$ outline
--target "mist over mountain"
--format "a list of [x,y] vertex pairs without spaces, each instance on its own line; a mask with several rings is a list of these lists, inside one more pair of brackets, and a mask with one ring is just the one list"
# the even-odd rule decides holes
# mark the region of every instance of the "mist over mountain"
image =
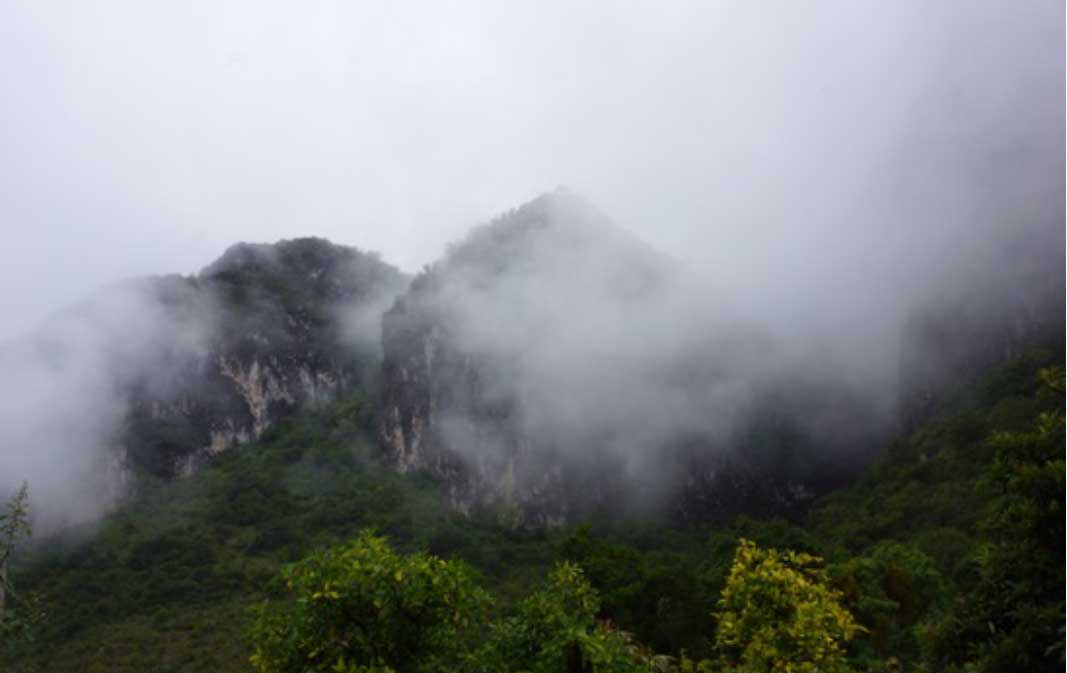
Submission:
[[128,280],[99,290],[79,304],[55,314],[31,336],[0,347],[0,361],[13,384],[0,409],[0,489],[7,490],[24,480],[33,483],[35,511],[44,530],[94,519],[133,490],[151,487],[151,479],[170,479],[189,473],[211,455],[257,438],[276,421],[299,408],[331,400],[375,377],[379,314],[406,282],[405,275],[373,256],[319,239],[301,239],[270,245],[237,244],[194,277],[170,276]]
[[861,469],[898,424],[919,419],[943,385],[1004,360],[1030,343],[1063,330],[1062,231],[1039,222],[1000,232],[996,257],[952,255],[953,274],[890,320],[876,299],[850,323],[828,334],[818,312],[784,323],[714,287],[699,267],[646,245],[578,195],[560,188],[480,226],[411,280],[375,256],[316,239],[236,245],[194,277],[171,276],[121,282],[54,316],[31,338],[8,344],[0,355],[15,384],[3,407],[3,470],[6,490],[28,478],[46,528],[92,519],[135,490],[193,473],[215,454],[258,438],[281,418],[360,390],[379,400],[382,453],[399,471],[425,471],[438,479],[460,511],[489,510],[519,526],[558,525],[596,515],[654,513],[684,520],[718,519],[739,512],[792,512]]
[[399,673],[668,673],[804,670],[850,673],[1060,672],[1064,668],[1065,352],[1067,316],[1066,6],[1062,0],[610,2],[146,2],[57,3],[11,0],[0,3],[0,673],[389,671]]
[[[357,5],[294,13],[280,6],[238,2],[225,13],[198,2],[160,12],[121,3],[102,9],[17,3],[1,8],[3,113],[0,194],[10,253],[2,268],[2,359],[13,384],[0,395],[0,490],[29,478],[38,497],[60,510],[93,516],[123,488],[124,464],[160,480],[189,472],[216,448],[256,437],[280,411],[353,385],[384,401],[384,452],[405,468],[441,454],[445,473],[459,456],[486,466],[455,482],[457,502],[510,501],[517,492],[498,478],[514,454],[563,456],[640,483],[630,502],[663,506],[681,474],[698,482],[721,469],[689,465],[690,454],[747,462],[753,419],[812,448],[812,456],[768,459],[774,464],[857,466],[900,415],[914,422],[943,384],[1016,352],[1031,334],[1058,330],[1062,315],[1064,132],[1063,4],[984,0],[957,7],[900,1],[876,7],[833,1],[817,7],[634,3],[622,8],[564,5],[440,7],[429,4],[375,11]],[[339,270],[319,244],[239,246],[203,272],[190,274],[235,241],[294,239],[313,232],[384,253],[385,264],[429,269],[380,324],[407,281]],[[590,200],[556,192],[463,239],[465,229],[562,182]],[[117,277],[177,271],[179,276],[121,283],[44,322],[39,317]],[[787,479],[753,502],[806,491]]]
[[[828,488],[862,466],[897,423],[897,399],[915,400],[919,378],[930,388],[960,375],[957,367],[934,368],[947,349],[979,370],[1011,355],[1011,347],[1062,328],[1062,284],[1054,278],[1063,256],[1038,251],[1032,238],[1011,249],[988,272],[947,278],[926,303],[890,316],[876,303],[854,312],[854,323],[827,334],[819,312],[789,324],[763,319],[761,307],[738,306],[689,265],[646,247],[581,198],[564,190],[545,195],[478,228],[415,278],[409,291],[386,315],[383,327],[384,366],[383,441],[400,470],[427,469],[448,483],[454,504],[465,510],[489,503],[517,509],[517,521],[542,524],[599,511],[649,508],[697,518],[720,517],[741,511],[784,511]],[[953,325],[941,343],[922,340],[918,329],[904,330],[923,321]],[[960,312],[976,312],[987,333],[958,318]],[[1063,237],[1041,228],[1047,246]],[[882,332],[869,331],[876,313]],[[908,388],[897,387],[902,373]]]

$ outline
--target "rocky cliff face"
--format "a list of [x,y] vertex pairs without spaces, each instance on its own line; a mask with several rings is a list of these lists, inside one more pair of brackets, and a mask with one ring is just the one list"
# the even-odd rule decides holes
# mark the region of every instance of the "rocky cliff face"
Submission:
[[[593,213],[569,213],[579,220],[562,229],[556,220],[560,207],[583,208],[563,195],[550,195],[533,202],[472,233],[468,239],[415,279],[410,290],[384,315],[382,324],[383,364],[382,441],[391,460],[400,471],[425,470],[441,481],[455,507],[467,513],[478,507],[491,507],[517,524],[548,525],[563,523],[574,513],[573,481],[582,477],[575,460],[553,443],[549,427],[540,433],[528,433],[524,398],[522,350],[532,335],[522,296],[527,290],[536,291],[543,274],[537,246],[544,244],[554,248],[565,240],[582,244],[597,225]],[[602,462],[587,487],[610,482],[611,465]],[[510,308],[520,315],[510,326],[501,311]]]
[[[824,445],[811,438],[861,423],[870,414],[840,390],[818,390],[835,401],[811,410],[813,386],[803,381],[784,381],[760,361],[767,360],[766,343],[735,325],[726,325],[700,295],[687,292],[677,263],[629,236],[579,197],[559,191],[544,196],[477,229],[436,264],[422,273],[383,318],[382,442],[390,459],[401,471],[424,470],[442,481],[456,507],[467,512],[486,507],[519,526],[555,525],[608,510],[615,514],[656,509],[682,518],[706,520],[743,511],[782,512],[807,501],[834,477],[832,445],[856,440],[855,433],[839,432]],[[812,424],[828,420],[828,426],[817,431]]]
[[317,239],[300,239],[269,245],[238,244],[198,274],[127,280],[102,289],[78,304],[56,313],[32,335],[0,346],[0,371],[4,371],[7,391],[0,406],[0,493],[27,479],[32,485],[46,529],[92,520],[124,494],[193,472],[213,455],[261,436],[283,417],[334,398],[358,392],[367,396],[366,383],[378,377],[380,364],[380,316],[406,286],[408,278],[375,256]]
[[197,324],[199,344],[192,349],[165,343],[154,349],[158,360],[132,375],[124,392],[130,404],[121,441],[125,464],[132,472],[166,478],[188,474],[211,455],[257,438],[281,418],[302,408],[330,400],[361,385],[377,369],[376,343],[359,331],[362,315],[377,316],[405,285],[404,275],[372,256],[318,239],[301,239],[270,245],[238,244],[195,277],[146,280],[150,293],[179,326]]

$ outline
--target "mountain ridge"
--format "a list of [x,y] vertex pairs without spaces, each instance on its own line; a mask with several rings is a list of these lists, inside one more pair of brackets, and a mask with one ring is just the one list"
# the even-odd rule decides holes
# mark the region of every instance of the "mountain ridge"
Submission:
[[[97,437],[97,462],[78,456],[78,468],[106,501],[72,508],[92,517],[127,490],[190,474],[230,447],[250,442],[293,413],[363,390],[381,406],[378,442],[397,470],[425,472],[441,483],[454,507],[469,514],[484,507],[516,526],[556,526],[603,514],[605,507],[652,511],[686,520],[716,520],[746,511],[797,517],[814,497],[848,481],[894,428],[868,390],[826,377],[827,369],[796,370],[758,325],[736,324],[693,287],[677,262],[619,227],[580,195],[557,189],[473,228],[442,257],[411,279],[373,254],[318,238],[235,244],[197,274],[124,281],[55,322],[51,359],[70,357],[85,373],[68,386],[77,397],[100,396],[109,404],[95,416],[118,425],[103,432],[99,418],[80,418],[73,438],[59,436],[56,445]],[[1024,347],[1031,336],[1055,330],[1056,320],[1019,320],[1009,304],[990,320],[1010,326],[1004,348],[968,341],[968,326],[945,332],[937,348],[986,367]],[[931,406],[939,380],[959,378],[961,364],[937,370],[921,357],[901,364],[902,377],[914,379],[897,393],[909,415]],[[1054,284],[1022,309],[1027,315],[1054,315]],[[911,330],[916,352],[932,352],[926,327]],[[59,490],[48,478],[32,477],[48,500]],[[928,310],[922,326],[952,319]]]

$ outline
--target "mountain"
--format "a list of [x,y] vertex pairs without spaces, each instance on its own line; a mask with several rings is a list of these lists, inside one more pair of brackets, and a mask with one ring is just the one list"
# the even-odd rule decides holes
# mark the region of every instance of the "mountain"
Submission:
[[[505,615],[553,563],[565,560],[580,564],[600,595],[600,617],[628,631],[654,651],[707,656],[715,626],[711,616],[730,569],[737,539],[821,555],[846,606],[868,630],[848,650],[856,671],[913,670],[958,670],[1004,639],[1019,619],[1035,613],[1028,605],[1002,611],[987,587],[1002,587],[1062,622],[1055,603],[1062,600],[1062,546],[1038,553],[986,526],[1003,511],[1020,512],[1014,495],[999,493],[1004,460],[991,441],[1000,432],[1027,432],[1037,415],[1062,409],[1062,396],[1044,394],[1037,375],[1045,367],[1063,363],[1063,340],[1036,345],[960,386],[951,401],[931,401],[930,418],[882,446],[875,461],[852,483],[815,502],[808,513],[792,522],[770,517],[737,516],[710,526],[624,517],[547,529],[519,530],[494,518],[454,511],[441,485],[415,470],[399,474],[390,456],[380,453],[376,404],[362,392],[292,414],[240,449],[217,454],[193,475],[141,490],[93,525],[44,538],[17,557],[11,571],[20,595],[36,597],[42,616],[30,643],[0,642],[0,660],[15,670],[130,673],[145,671],[248,671],[250,606],[275,596],[279,572],[289,563],[373,527],[402,551],[424,550],[471,563],[502,600],[496,609]],[[1005,665],[996,670],[1061,670],[1057,650],[1042,655],[1062,637],[1034,632],[1036,658],[1026,666]],[[1029,557],[1017,577],[991,574],[989,563],[1007,543]]]
[[[518,524],[556,525],[569,519],[574,504],[570,495],[579,483],[601,491],[593,500],[608,498],[619,460],[591,444],[584,455],[575,455],[573,442],[610,431],[603,413],[615,411],[606,397],[601,412],[576,407],[570,419],[550,402],[560,374],[573,383],[565,368],[595,369],[598,363],[588,363],[587,340],[608,339],[607,331],[630,310],[636,313],[652,303],[669,279],[670,260],[625,234],[578,196],[561,191],[547,194],[472,231],[439,262],[424,270],[383,318],[382,442],[399,471],[425,470],[444,482],[453,505],[464,512],[483,505],[508,510]],[[596,329],[598,320],[605,334],[578,331]]]
[[0,437],[7,448],[0,490],[14,485],[8,479],[30,479],[38,499],[39,525],[47,529],[94,518],[132,491],[193,473],[219,452],[255,440],[281,419],[363,388],[378,373],[380,313],[409,282],[406,276],[374,255],[309,237],[267,245],[237,244],[197,275],[131,279],[102,289],[77,305],[56,314],[33,335],[0,348],[0,363],[18,394],[8,398],[0,412]]
[[721,521],[740,513],[799,517],[816,497],[849,482],[898,429],[921,421],[946,382],[960,383],[1061,330],[1062,287],[1046,269],[1055,267],[1055,252],[986,276],[984,285],[965,284],[954,294],[933,297],[904,330],[899,390],[872,389],[827,363],[796,357],[789,341],[734,311],[686,265],[638,240],[577,194],[557,189],[478,227],[412,279],[373,255],[315,238],[234,246],[198,274],[131,280],[112,286],[51,320],[34,339],[0,353],[0,360],[23,395],[3,414],[4,442],[25,452],[7,472],[30,477],[56,525],[92,518],[132,491],[193,473],[223,451],[255,440],[285,417],[358,393],[377,403],[379,448],[395,470],[430,475],[461,513],[485,513],[515,527],[558,526],[597,517],[655,515],[682,522]]
[[855,470],[864,451],[875,445],[886,425],[865,394],[791,366],[768,334],[732,315],[679,262],[635,239],[579,196],[562,190],[544,195],[472,231],[441,260],[420,273],[383,319],[382,444],[399,471],[424,470],[443,482],[454,506],[465,512],[487,507],[520,526],[558,525],[597,515],[658,511],[686,520],[714,520],[743,511],[789,513]]
[[[655,652],[712,656],[715,611],[739,540],[820,555],[841,602],[866,629],[847,651],[856,670],[1062,670],[1062,456],[1063,289],[1045,261],[933,300],[904,331],[899,389],[871,391],[815,363],[798,363],[780,338],[730,311],[679,262],[639,241],[575,194],[555,191],[479,227],[411,280],[375,256],[314,238],[235,247],[195,276],[139,279],[112,286],[51,320],[35,338],[0,352],[0,365],[18,391],[0,424],[15,474],[28,474],[40,524],[35,545],[17,549],[10,569],[19,600],[11,604],[34,639],[0,639],[0,669],[62,671],[247,671],[249,607],[278,596],[279,574],[288,564],[373,528],[404,552],[422,550],[469,562],[500,600],[494,610],[507,615],[557,561],[578,563],[599,595],[599,616]],[[904,418],[887,417],[881,402],[899,395]]]
[[367,379],[376,375],[375,342],[372,335],[358,330],[375,328],[374,316],[407,284],[403,274],[373,256],[319,239],[298,239],[270,245],[237,244],[193,278],[168,278],[147,281],[151,292],[170,315],[188,314],[193,306],[208,306],[210,326],[201,351],[187,356],[173,369],[180,373],[160,391],[156,370],[139,375],[128,392],[131,408],[124,435],[127,466],[136,472],[165,477],[188,474],[211,455],[259,437],[277,421],[299,409],[333,400],[364,385]]

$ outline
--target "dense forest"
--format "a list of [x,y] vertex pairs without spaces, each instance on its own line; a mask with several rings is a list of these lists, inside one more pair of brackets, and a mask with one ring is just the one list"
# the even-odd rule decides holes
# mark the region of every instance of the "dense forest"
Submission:
[[[1036,347],[945,390],[920,423],[887,445],[860,478],[789,519],[738,517],[723,525],[667,525],[652,519],[596,520],[557,528],[517,529],[489,516],[463,516],[447,506],[433,477],[420,473],[399,474],[382,461],[375,401],[365,392],[286,418],[252,444],[220,454],[191,478],[156,483],[98,522],[17,549],[9,570],[13,589],[4,612],[2,666],[10,671],[816,671],[1061,670],[1064,656],[1064,444],[1062,339]],[[4,522],[14,524],[19,512],[9,509]]]

